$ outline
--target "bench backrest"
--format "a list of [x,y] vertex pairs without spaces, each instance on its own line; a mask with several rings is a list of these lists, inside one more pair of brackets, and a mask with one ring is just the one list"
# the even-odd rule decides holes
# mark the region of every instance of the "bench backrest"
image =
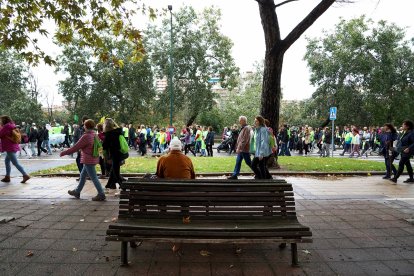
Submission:
[[296,218],[294,197],[292,185],[283,180],[263,181],[246,180],[228,181],[208,179],[186,180],[139,180],[135,180],[122,183],[120,198],[119,218],[179,218],[188,217],[224,219],[229,218],[251,219],[252,217],[264,219],[275,218]]

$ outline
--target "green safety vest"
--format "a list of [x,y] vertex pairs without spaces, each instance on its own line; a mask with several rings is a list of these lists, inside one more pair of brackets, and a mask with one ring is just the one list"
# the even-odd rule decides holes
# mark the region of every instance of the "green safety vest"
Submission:
[[199,135],[197,139],[197,141],[202,141],[203,139],[202,131],[201,130],[197,130],[196,135],[196,136]]
[[129,134],[129,129],[126,127],[124,127],[123,130],[124,137],[128,138]]

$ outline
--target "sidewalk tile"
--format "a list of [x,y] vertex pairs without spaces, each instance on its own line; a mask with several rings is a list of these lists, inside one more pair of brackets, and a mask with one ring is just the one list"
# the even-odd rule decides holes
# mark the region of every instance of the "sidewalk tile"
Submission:
[[55,272],[59,265],[55,264],[42,264],[33,263],[29,264],[25,267],[23,269],[18,275],[19,276],[27,276],[25,275],[38,276],[51,275]]
[[358,266],[356,262],[328,262],[327,264],[333,271],[339,275],[365,276],[369,274],[364,272],[362,268]]
[[408,261],[404,260],[399,260],[401,261],[384,261],[383,263],[387,266],[393,271],[399,275],[414,275],[414,264]]

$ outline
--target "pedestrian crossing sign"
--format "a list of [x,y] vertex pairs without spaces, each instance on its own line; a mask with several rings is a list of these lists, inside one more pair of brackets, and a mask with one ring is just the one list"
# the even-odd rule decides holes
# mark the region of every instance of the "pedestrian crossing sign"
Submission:
[[337,116],[337,107],[330,107],[330,120],[336,120]]

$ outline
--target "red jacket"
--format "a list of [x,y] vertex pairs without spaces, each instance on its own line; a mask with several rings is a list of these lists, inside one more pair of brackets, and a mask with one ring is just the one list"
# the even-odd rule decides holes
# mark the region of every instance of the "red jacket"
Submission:
[[99,157],[93,157],[93,150],[94,138],[96,134],[94,130],[87,130],[81,137],[77,143],[74,146],[67,150],[62,152],[62,155],[67,155],[72,154],[80,150],[81,150],[81,163],[84,164],[94,165],[99,163]]
[[17,152],[21,149],[19,149],[19,144],[15,143],[7,137],[10,137],[12,134],[12,130],[16,128],[15,124],[10,122],[6,124],[0,129],[1,148],[0,146],[2,152]]

